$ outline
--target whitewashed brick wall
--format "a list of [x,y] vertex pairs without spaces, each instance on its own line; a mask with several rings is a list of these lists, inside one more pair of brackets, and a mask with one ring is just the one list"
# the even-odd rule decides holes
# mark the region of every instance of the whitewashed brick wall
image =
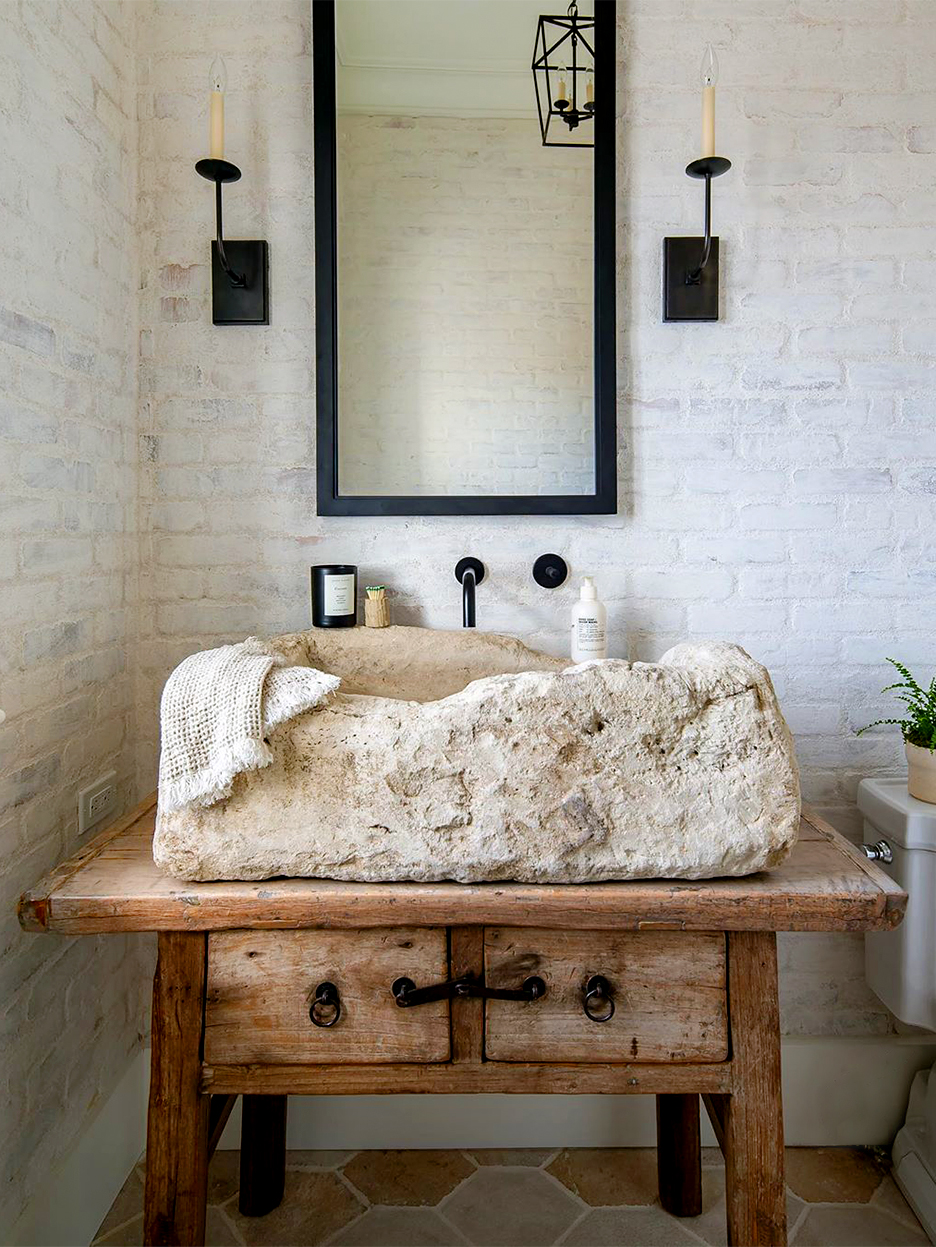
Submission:
[[[717,636],[739,640],[771,668],[797,739],[805,795],[848,832],[858,830],[853,801],[858,777],[900,767],[900,744],[890,735],[856,738],[853,729],[878,713],[887,652],[933,671],[936,306],[936,140],[932,123],[936,9],[929,0],[621,0],[619,24],[619,393],[621,510],[616,518],[318,519],[314,513],[312,167],[309,10],[306,0],[0,3],[0,435],[1,703],[11,717],[0,730],[0,944],[0,1115],[9,1128],[0,1149],[0,1224],[6,1224],[85,1123],[135,1042],[145,984],[141,956],[123,941],[19,936],[12,914],[16,894],[75,845],[74,790],[109,764],[117,767],[124,801],[154,784],[159,687],[185,653],[232,636],[304,626],[310,562],[355,560],[364,578],[392,585],[396,621],[455,628],[460,620],[454,561],[471,552],[489,568],[478,596],[479,621],[561,654],[573,585],[551,594],[531,582],[534,556],[561,550],[578,576],[595,573],[608,606],[612,654],[652,659],[677,639]],[[716,224],[723,240],[724,317],[718,325],[662,326],[659,299],[661,237],[699,229],[701,189],[681,174],[698,141],[696,66],[707,38],[722,59],[718,145],[735,166],[715,187]],[[274,324],[264,329],[212,329],[207,292],[213,195],[192,168],[206,148],[206,73],[216,47],[229,65],[228,154],[246,174],[225,196],[229,235],[271,240]],[[885,1034],[894,1024],[864,985],[860,938],[795,937],[783,941],[785,1027],[798,1033]],[[138,79],[139,145],[131,100]]]
[[[179,656],[223,637],[306,625],[308,564],[333,559],[357,562],[365,579],[393,586],[395,620],[455,628],[460,619],[453,564],[464,553],[483,558],[489,573],[478,594],[479,623],[563,653],[572,587],[551,593],[535,587],[529,572],[536,554],[558,549],[578,576],[593,572],[608,604],[612,654],[653,659],[675,640],[717,636],[738,640],[770,666],[797,739],[805,795],[848,832],[858,830],[853,800],[858,779],[902,766],[894,735],[856,737],[853,730],[881,710],[885,654],[897,653],[930,675],[936,666],[933,639],[936,446],[933,417],[936,305],[936,141],[932,124],[936,7],[927,0],[625,0],[619,6],[619,396],[621,513],[612,518],[318,519],[314,513],[312,165],[308,5],[302,0],[158,7],[151,16],[141,97],[144,389],[144,517],[149,542],[140,766],[152,776],[159,685]],[[231,236],[267,237],[272,245],[273,323],[269,329],[210,329],[207,290],[212,197],[191,171],[205,144],[205,72],[216,42],[229,64],[228,154],[245,170],[225,202]],[[735,165],[715,186],[715,222],[723,242],[723,318],[717,325],[660,324],[660,252],[664,234],[699,232],[702,189],[682,174],[699,138],[698,61],[709,38],[722,60],[718,147]],[[864,984],[860,937],[788,938],[783,945],[785,1027],[800,1033],[881,1033],[893,1024]]]
[[588,493],[594,490],[592,342],[593,338],[592,151],[542,146],[536,119],[341,115],[337,131],[339,287],[339,482],[342,493],[427,495]]
[[0,704],[9,718],[0,728],[0,1172],[0,1240],[61,1159],[123,1072],[139,1040],[143,978],[138,947],[122,938],[68,940],[20,933],[15,914],[16,896],[77,846],[76,792],[105,769],[116,768],[122,804],[134,799],[133,675],[138,585],[136,327],[134,4],[97,2],[21,4],[0,0],[0,455]]

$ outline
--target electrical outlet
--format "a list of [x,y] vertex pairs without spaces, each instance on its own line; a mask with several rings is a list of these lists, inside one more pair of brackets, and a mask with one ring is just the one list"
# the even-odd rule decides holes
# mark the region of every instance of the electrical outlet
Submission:
[[100,777],[93,783],[78,792],[78,825],[79,834],[83,834],[115,811],[117,798],[116,771],[111,770]]

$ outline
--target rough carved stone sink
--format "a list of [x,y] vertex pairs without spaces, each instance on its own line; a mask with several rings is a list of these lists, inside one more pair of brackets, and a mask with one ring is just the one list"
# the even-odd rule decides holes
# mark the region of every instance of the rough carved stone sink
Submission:
[[735,645],[677,645],[657,665],[611,661],[572,666],[501,635],[396,627],[385,629],[321,630],[278,637],[273,643],[292,661],[340,674],[343,687],[329,703],[286,724],[271,736],[275,762],[267,768],[237,777],[231,797],[213,806],[158,815],[154,851],[156,862],[181,880],[262,879],[280,875],[360,880],[579,882],[652,877],[693,879],[750,873],[778,865],[795,841],[799,818],[799,785],[792,743],[766,670]]

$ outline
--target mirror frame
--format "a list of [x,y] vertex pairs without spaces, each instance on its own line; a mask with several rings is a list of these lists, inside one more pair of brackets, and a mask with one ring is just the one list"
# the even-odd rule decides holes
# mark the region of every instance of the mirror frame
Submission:
[[317,514],[324,516],[377,515],[427,516],[616,514],[617,508],[616,354],[616,206],[615,202],[616,36],[616,0],[593,0],[595,23],[595,78],[601,82],[601,109],[595,117],[594,174],[594,493],[571,495],[344,496],[338,492],[337,141],[335,0],[312,0],[315,213],[316,387]]

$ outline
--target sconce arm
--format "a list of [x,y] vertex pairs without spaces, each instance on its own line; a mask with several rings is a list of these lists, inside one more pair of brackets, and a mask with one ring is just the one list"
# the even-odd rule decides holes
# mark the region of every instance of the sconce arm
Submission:
[[712,238],[711,229],[711,180],[712,176],[710,172],[704,174],[705,184],[704,235],[704,244],[701,259],[698,267],[687,274],[686,280],[687,284],[697,284],[710,258]]
[[216,195],[216,239],[219,262],[232,287],[239,288],[246,288],[246,275],[238,273],[231,267],[226,255],[223,238],[222,187],[223,182],[232,182],[241,179],[241,170],[231,163],[218,158],[207,158],[196,162],[196,171],[207,180],[214,182]]
[[216,194],[216,238],[219,261],[232,286],[236,288],[244,288],[246,284],[245,274],[239,274],[231,268],[226,256],[223,238],[222,207],[222,182],[218,179],[215,184]]
[[686,169],[687,176],[705,180],[704,237],[703,249],[700,261],[697,267],[686,274],[686,285],[695,285],[699,283],[703,271],[709,262],[712,246],[711,215],[711,188],[712,178],[722,175],[731,167],[730,161],[723,157],[713,156],[699,159],[690,163]]

